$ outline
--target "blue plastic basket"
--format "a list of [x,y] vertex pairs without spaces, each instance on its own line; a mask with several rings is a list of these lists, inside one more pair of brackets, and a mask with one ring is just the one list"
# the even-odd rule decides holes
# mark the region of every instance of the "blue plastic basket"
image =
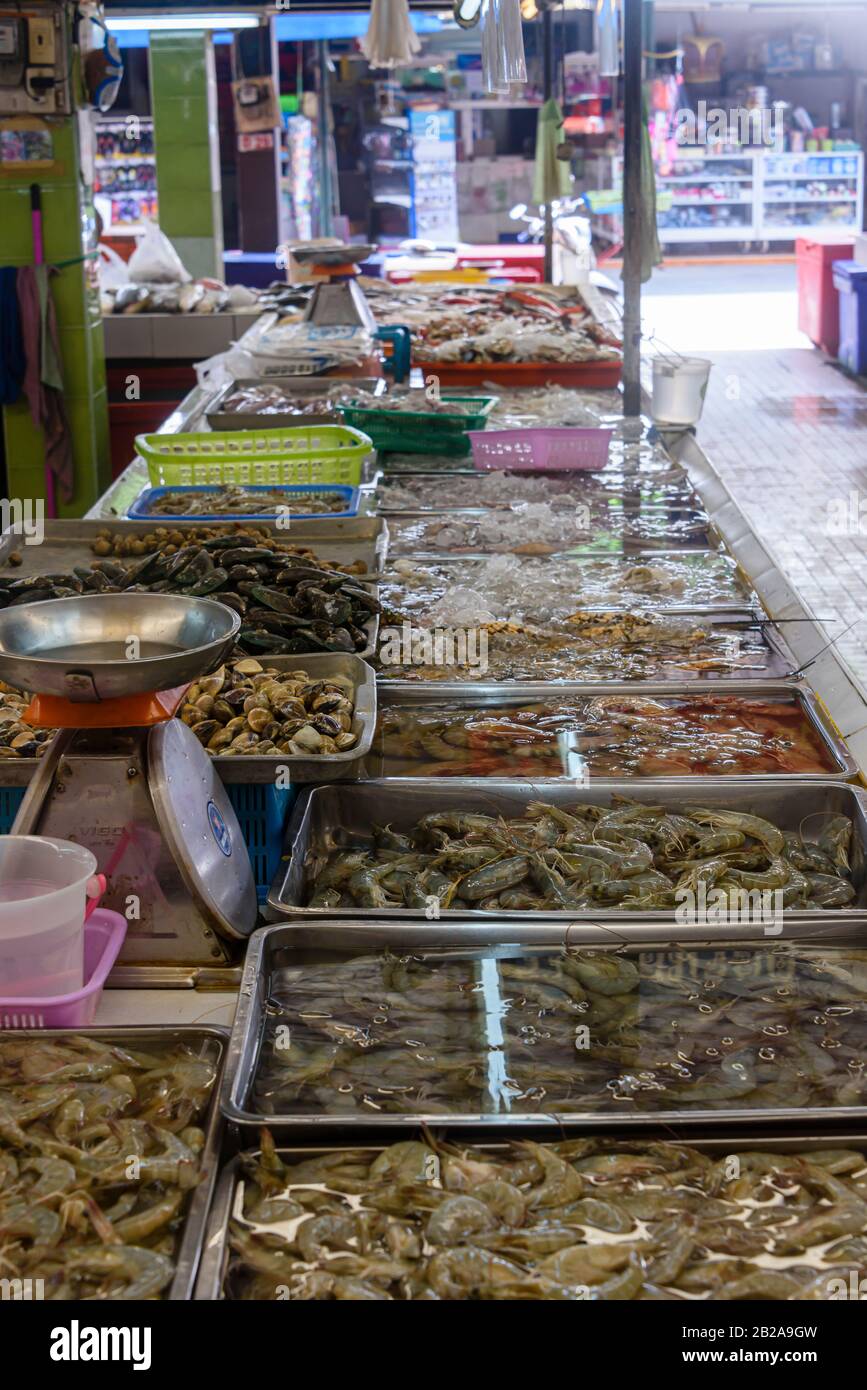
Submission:
[[[297,516],[299,520],[336,519],[356,516],[358,508],[359,489],[347,485],[323,484],[313,487],[302,485],[289,485],[282,487],[251,485],[246,487],[247,492],[284,493],[289,510],[288,517]],[[176,515],[168,515],[153,512],[152,508],[157,501],[167,495],[192,492],[213,495],[219,489],[206,485],[165,486],[146,489],[136,499],[126,513],[126,519],[155,521],[167,527],[178,521],[222,522],[227,521],[255,522],[260,521],[274,521],[278,514],[273,511],[253,514],[245,513],[198,513],[188,512]],[[309,493],[339,495],[346,505],[339,511],[317,513],[292,511],[292,499]]]
[[[279,788],[267,783],[226,784],[227,794],[238,818],[249,853],[260,903],[265,901],[269,887],[276,873],[280,860],[286,823],[296,796],[296,788]],[[0,834],[9,834],[26,791],[25,787],[0,787]]]
[[26,789],[25,787],[0,787],[0,834],[9,834],[23,799]]
[[248,850],[255,880],[259,903],[264,902],[280,862],[287,818],[296,796],[296,788],[278,788],[269,783],[227,783],[225,788],[239,821]]

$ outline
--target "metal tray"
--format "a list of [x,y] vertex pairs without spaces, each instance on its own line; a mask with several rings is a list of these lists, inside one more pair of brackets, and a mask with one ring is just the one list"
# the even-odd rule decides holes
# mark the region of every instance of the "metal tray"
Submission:
[[[653,686],[674,685],[685,692],[695,686],[704,693],[717,688],[723,693],[731,683],[747,681],[761,686],[790,680],[796,672],[796,663],[781,633],[774,623],[742,609],[717,610],[691,607],[654,610],[650,608],[643,611],[669,619],[692,617],[704,627],[719,630],[731,630],[733,637],[740,630],[757,629],[759,638],[767,650],[766,665],[753,675],[750,668],[742,668],[736,671],[683,671],[682,676],[664,675],[639,679],[629,683],[637,694]],[[468,678],[464,680],[419,682],[419,686],[427,684],[438,690],[457,692],[462,689],[473,689],[480,683]],[[594,688],[596,694],[621,693],[624,681],[589,680],[579,683]],[[528,684],[523,680],[503,680],[494,683],[507,694]],[[382,667],[377,667],[382,684],[402,681],[408,683],[405,676],[387,677]],[[610,613],[630,610],[601,605],[585,611]],[[553,678],[545,684],[554,693],[563,684],[576,683]],[[408,666],[404,665],[394,669],[405,672]]]
[[[479,710],[509,709],[527,703],[548,702],[553,705],[564,698],[598,698],[599,688],[591,684],[565,682],[554,686],[544,683],[508,684],[446,684],[385,681],[379,687],[378,714],[399,706],[437,706],[448,704],[456,709]],[[797,704],[819,741],[836,764],[836,771],[791,774],[775,773],[731,774],[726,783],[778,781],[796,777],[799,781],[851,780],[858,778],[858,766],[820,702],[811,690],[797,682],[778,683],[732,682],[726,684],[724,691],[701,691],[701,699],[737,697],[759,701],[771,700]],[[623,697],[688,700],[692,693],[675,684],[649,682],[623,685],[608,693]],[[364,771],[365,778],[374,779],[413,777],[417,762],[407,759],[406,770],[383,772],[376,770],[381,758],[372,750]],[[559,782],[570,781],[569,770],[561,770],[556,776],[537,780]],[[603,785],[612,779],[591,775],[591,785]],[[704,785],[706,775],[695,773],[696,781]],[[449,784],[465,780],[459,777],[448,777]]]
[[[663,596],[647,595],[645,601],[631,605],[631,611],[641,608],[666,613],[696,613],[729,614],[742,617],[748,612],[764,617],[750,580],[733,558],[723,550],[712,546],[697,550],[652,550],[625,555],[621,553],[571,554],[556,556],[514,556],[518,560],[542,562],[556,558],[567,558],[574,566],[591,568],[602,560],[618,560],[625,566],[643,562],[648,564],[668,560],[695,563],[710,555],[730,571],[743,590],[742,599],[732,598],[717,602],[710,600],[697,604],[665,602]],[[491,559],[491,553],[477,552],[457,555],[450,552],[430,553],[421,552],[413,556],[423,567],[426,563],[439,569],[474,561],[483,562]],[[389,559],[383,579],[392,579],[397,573]],[[594,611],[594,604],[580,605],[576,603],[576,612],[583,606]],[[599,603],[595,607],[610,611],[611,605]],[[390,514],[381,513],[387,521]],[[409,556],[397,556],[405,561]]]
[[273,386],[283,390],[288,395],[315,397],[328,394],[329,388],[349,387],[357,391],[368,392],[377,397],[383,394],[386,388],[386,378],[360,378],[277,376],[277,377],[236,379],[220,390],[205,410],[204,417],[212,430],[230,430],[248,428],[281,428],[332,423],[343,424],[343,417],[336,409],[316,415],[300,415],[293,413],[230,412],[223,409],[224,402],[236,391],[262,385]]
[[[822,1151],[833,1145],[867,1153],[867,1139],[861,1130],[825,1131],[817,1133],[815,1127],[805,1129],[805,1133],[768,1134],[762,1131],[748,1138],[719,1135],[708,1127],[706,1133],[695,1135],[691,1132],[681,1134],[674,1128],[656,1126],[652,1131],[642,1133],[641,1140],[647,1143],[683,1143],[712,1155],[728,1156],[750,1151],[781,1152]],[[234,1212],[238,1186],[242,1176],[240,1155],[234,1155],[221,1169],[209,1217],[200,1268],[194,1296],[196,1301],[224,1301],[224,1278],[228,1260],[228,1228]],[[300,1162],[349,1148],[375,1155],[388,1146],[384,1143],[364,1143],[350,1136],[343,1142],[285,1145],[278,1147],[277,1154],[285,1162]],[[494,1154],[503,1148],[503,1144],[494,1142],[489,1132],[485,1131],[476,1137],[462,1131],[457,1137],[463,1143],[476,1142],[478,1148]],[[443,1135],[437,1125],[438,1137],[449,1137],[447,1129]],[[259,1154],[259,1148],[249,1148],[248,1152]],[[605,1133],[605,1126],[596,1127],[598,1133]],[[399,1142],[397,1135],[389,1142]]]
[[[336,843],[369,842],[371,823],[388,824],[396,831],[411,827],[425,813],[458,809],[508,817],[520,814],[530,801],[541,798],[562,807],[584,804],[611,805],[615,794],[676,809],[694,802],[760,815],[784,829],[796,830],[806,818],[818,812],[848,815],[853,822],[852,879],[858,896],[852,908],[786,910],[786,920],[811,922],[815,925],[854,920],[867,932],[867,791],[846,782],[789,778],[763,781],[692,777],[680,780],[635,779],[584,787],[492,779],[469,779],[453,785],[436,778],[390,779],[318,788],[305,792],[296,803],[285,835],[284,860],[268,893],[269,920],[292,919],[425,919],[422,909],[401,908],[385,913],[380,909],[302,907],[307,892],[307,863]],[[638,921],[673,924],[675,909],[635,912],[613,908],[594,911],[498,912],[494,914],[473,910],[443,911],[442,920],[544,921],[628,925]]]
[[[820,932],[811,924],[788,924],[781,936],[766,937],[758,926],[719,928],[677,926],[664,930],[644,918],[628,932],[607,930],[597,924],[558,926],[552,922],[495,928],[479,926],[370,922],[300,927],[281,926],[259,929],[250,938],[220,1097],[224,1118],[247,1136],[264,1124],[280,1134],[417,1128],[421,1125],[507,1130],[566,1126],[631,1128],[680,1123],[687,1125],[766,1123],[772,1125],[799,1119],[804,1109],[779,1110],[757,1109],[661,1110],[654,1112],[617,1113],[613,1110],[508,1114],[417,1112],[402,1114],[366,1113],[364,1119],[337,1113],[291,1113],[268,1115],[256,1110],[252,1099],[274,968],[334,953],[352,956],[388,953],[446,954],[470,960],[482,954],[503,958],[530,950],[585,946],[632,956],[651,950],[695,950],[742,946],[771,951],[783,941],[826,946],[854,946],[866,939],[851,923],[840,923]],[[810,1108],[810,1118],[844,1122],[867,1119],[867,1107]]]
[[164,1297],[170,1301],[185,1301],[192,1298],[205,1236],[205,1227],[218,1172],[222,1131],[219,1097],[224,1069],[228,1054],[229,1028],[209,1025],[145,1025],[128,1027],[101,1027],[25,1030],[10,1032],[4,1036],[37,1040],[77,1036],[92,1037],[102,1041],[127,1046],[185,1043],[193,1046],[208,1039],[217,1051],[217,1067],[214,1087],[206,1113],[199,1122],[205,1133],[205,1142],[201,1158],[201,1179],[192,1192],[179,1248],[174,1279]]
[[[562,479],[570,476],[576,492],[567,503],[561,502],[557,493],[548,500],[554,509],[574,506],[576,496],[581,501],[582,485],[587,477],[595,479],[604,472],[611,478],[611,470],[576,470],[571,474],[556,470],[533,470],[525,476],[536,478]],[[435,506],[395,507],[381,504],[377,498],[376,512],[387,517],[431,516],[468,510],[464,505],[450,505],[446,495],[442,503]],[[647,511],[647,505],[641,507],[641,494],[618,494],[616,490],[599,488],[597,483],[590,495],[593,501],[612,500],[621,496],[625,512],[635,511]],[[443,480],[449,476],[442,471],[420,471],[402,474],[392,473],[387,477],[380,469],[376,479],[377,487],[399,477],[430,480],[443,484],[443,491],[447,492],[448,484]],[[688,505],[701,507],[701,500],[684,471],[680,480],[690,496],[677,503],[660,502],[652,504],[653,510],[666,510]],[[486,502],[483,495],[481,501],[475,501],[473,511],[508,511],[512,504],[504,501]],[[451,472],[481,478],[490,475],[480,469],[455,467]],[[503,470],[515,473],[521,470]]]
[[[22,537],[9,528],[0,535],[0,571],[10,570],[10,557],[14,552],[21,556],[21,563],[13,568],[16,577],[65,572],[77,565],[89,566],[96,558],[90,546],[106,528],[112,533],[140,538],[158,528],[154,520],[137,521],[106,519],[48,520],[44,521],[44,541],[39,545],[25,545]],[[357,582],[372,582],[363,576],[377,576],[384,566],[387,546],[387,529],[382,518],[362,515],[342,520],[307,521],[300,519],[287,528],[260,521],[247,523],[277,539],[313,549],[320,558],[339,564],[363,563],[366,569]],[[205,526],[243,527],[244,523],[190,521],[174,517],[165,529],[184,531],[201,529]],[[373,654],[376,648],[380,614],[376,614],[364,625],[369,635],[368,643],[358,655],[364,658]]]
[[262,665],[282,671],[307,670],[318,681],[332,675],[342,675],[352,679],[355,686],[355,711],[352,730],[359,736],[355,747],[343,753],[304,757],[283,753],[274,755],[214,756],[213,761],[224,783],[274,783],[277,769],[284,765],[291,771],[293,783],[318,783],[363,776],[362,758],[370,751],[376,724],[377,700],[375,673],[369,665],[354,654],[330,653],[269,657],[266,652],[260,659]]
[[[679,553],[707,549],[712,546],[713,528],[709,521],[681,539],[676,535],[661,535],[657,543],[647,536],[631,535],[625,527],[606,525],[599,519],[592,520],[586,531],[580,532],[574,545],[556,544],[540,554],[632,554],[638,550],[646,550],[658,554],[661,548],[675,548]],[[438,513],[427,510],[408,510],[398,514],[390,514],[395,524],[391,552],[401,558],[430,555],[460,558],[476,554],[490,555],[521,553],[507,548],[492,548],[482,551],[451,547],[440,550],[426,549],[424,541],[403,540],[400,529],[416,521],[431,521]],[[449,509],[449,521],[470,520],[491,517],[491,509],[483,507]],[[689,509],[655,506],[638,509],[629,520],[638,520],[642,516],[665,518],[672,511]],[[611,537],[617,549],[613,549],[606,537]],[[699,508],[698,515],[708,520]]]

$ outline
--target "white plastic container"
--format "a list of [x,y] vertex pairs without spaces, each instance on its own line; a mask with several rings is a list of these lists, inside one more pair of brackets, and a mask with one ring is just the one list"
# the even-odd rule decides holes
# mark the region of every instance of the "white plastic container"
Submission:
[[101,886],[95,877],[97,861],[89,849],[69,841],[42,837],[9,835],[0,837],[0,995],[7,997],[44,997],[69,994],[81,989],[84,983],[84,927],[86,898],[98,894]]
[[686,427],[697,424],[701,416],[712,363],[707,359],[692,357],[673,359],[655,357],[652,361],[652,415],[655,422]]

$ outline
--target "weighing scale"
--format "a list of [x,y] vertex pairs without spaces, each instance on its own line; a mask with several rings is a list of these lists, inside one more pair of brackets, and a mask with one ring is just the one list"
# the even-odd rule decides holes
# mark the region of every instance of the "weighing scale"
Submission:
[[163,594],[89,594],[22,605],[0,611],[0,678],[19,689],[36,693],[22,719],[33,726],[58,728],[25,793],[11,833],[53,836],[82,843],[93,852],[109,884],[101,903],[128,918],[127,938],[109,983],[117,987],[224,985],[238,979],[237,946],[255,927],[258,909],[254,878],[240,825],[213,762],[189,728],[174,716],[192,681],[216,670],[232,652],[241,617],[215,600]]
[[368,302],[355,281],[360,274],[359,263],[369,257],[377,249],[371,245],[348,246],[314,246],[292,249],[293,258],[302,266],[308,266],[318,281],[302,320],[318,327],[353,325],[363,328],[372,335],[376,334],[377,326]]

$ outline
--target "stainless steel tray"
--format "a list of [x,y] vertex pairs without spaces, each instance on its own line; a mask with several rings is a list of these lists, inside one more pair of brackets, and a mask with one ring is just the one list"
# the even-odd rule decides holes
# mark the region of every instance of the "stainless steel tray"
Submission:
[[[590,568],[605,559],[619,560],[625,565],[670,560],[695,561],[705,556],[712,556],[723,563],[743,589],[743,596],[715,602],[689,603],[685,602],[669,603],[660,595],[647,595],[643,602],[635,602],[630,608],[669,614],[696,613],[744,615],[747,611],[764,617],[750,580],[730,555],[720,549],[710,546],[702,549],[651,550],[643,552],[591,554],[587,553],[552,556],[514,556],[516,560],[541,561],[564,558],[577,567]],[[444,551],[433,553],[419,552],[412,557],[422,566],[428,564],[440,570],[474,561],[484,562],[493,558],[489,552],[458,554]],[[576,599],[576,611],[583,607],[592,611],[602,609],[610,611],[612,604],[579,604]],[[397,573],[389,560],[382,578],[395,580]],[[388,521],[389,513],[380,513]],[[410,556],[396,556],[406,561]]]
[[355,390],[379,396],[386,391],[386,378],[359,378],[276,376],[277,377],[236,379],[219,391],[205,410],[204,416],[212,430],[231,430],[247,428],[267,428],[302,427],[330,423],[343,424],[343,416],[336,410],[316,415],[299,415],[289,412],[280,413],[240,412],[223,410],[224,402],[236,391],[262,385],[278,387],[288,395],[314,397],[327,395],[329,390],[345,386]]
[[[721,1136],[710,1131],[696,1135],[690,1132],[682,1134],[670,1126],[657,1127],[641,1133],[641,1141],[648,1143],[684,1143],[708,1154],[725,1156],[754,1151],[792,1153],[828,1150],[829,1146],[850,1148],[867,1154],[867,1140],[862,1129],[818,1132],[814,1125],[802,1133],[771,1134],[761,1131],[748,1137]],[[228,1257],[228,1227],[235,1211],[238,1189],[243,1177],[240,1155],[234,1155],[221,1169],[208,1220],[203,1252],[194,1296],[196,1301],[223,1301]],[[343,1143],[283,1144],[276,1151],[285,1163],[299,1162],[348,1149],[377,1155],[388,1145],[382,1142],[363,1142],[350,1136]],[[477,1147],[493,1154],[503,1149],[503,1143],[494,1142],[488,1130],[475,1135],[460,1132],[460,1143],[475,1143]],[[247,1151],[257,1155],[261,1150],[251,1147]],[[599,1125],[596,1132],[605,1133],[605,1126]],[[397,1135],[389,1142],[399,1142]]]
[[[484,683],[419,683],[383,680],[379,686],[378,712],[380,716],[391,708],[451,705],[456,710],[490,710],[514,708],[526,703],[547,702],[553,706],[561,699],[599,697],[599,687],[591,684],[563,682],[554,686],[543,683],[510,684]],[[733,682],[726,682],[725,691],[701,691],[701,699],[737,697],[759,701],[770,700],[797,704],[820,742],[836,765],[836,771],[791,774],[775,773],[733,774],[725,780],[734,783],[746,780],[749,784],[797,777],[799,781],[851,780],[858,778],[858,766],[817,697],[805,685],[795,682]],[[672,683],[643,682],[632,685],[626,683],[608,693],[623,697],[688,700],[694,692]],[[407,759],[406,770],[383,772],[379,770],[380,759],[374,748],[363,772],[370,779],[414,777],[417,763]],[[569,773],[561,769],[554,777],[534,780],[557,782],[569,781]],[[602,785],[610,779],[592,775],[592,785]],[[704,785],[705,775],[696,774],[696,782]],[[448,777],[449,784],[465,780],[459,777]]]
[[219,1097],[224,1069],[228,1054],[229,1030],[224,1027],[197,1025],[145,1025],[126,1027],[98,1027],[9,1031],[3,1036],[39,1040],[82,1036],[126,1046],[183,1043],[192,1046],[209,1040],[217,1052],[217,1071],[214,1088],[206,1114],[199,1122],[205,1133],[205,1142],[201,1158],[201,1179],[193,1191],[184,1221],[184,1229],[179,1248],[174,1278],[165,1296],[169,1301],[186,1301],[192,1298],[205,1236],[205,1227],[218,1172],[222,1131]]
[[[454,785],[437,778],[393,779],[334,785],[305,791],[295,805],[286,833],[284,861],[268,893],[267,906],[270,920],[293,919],[425,919],[421,909],[314,908],[301,905],[308,894],[308,866],[334,845],[370,843],[370,824],[389,824],[396,832],[411,827],[421,816],[435,811],[462,810],[507,817],[519,815],[531,800],[542,799],[565,808],[579,804],[611,805],[615,794],[676,809],[691,802],[764,816],[782,829],[796,830],[809,817],[819,813],[848,815],[853,822],[852,879],[857,895],[853,908],[785,910],[786,919],[830,926],[832,921],[856,921],[867,933],[867,791],[848,782],[793,779],[761,780],[692,777],[680,780],[635,779],[586,787],[490,779],[469,779]],[[592,911],[496,912],[444,910],[441,920],[536,921],[617,924],[618,928],[640,921],[673,924],[675,910],[631,912],[614,908]]]
[[[570,474],[557,470],[534,470],[527,476],[561,479],[568,475],[576,491],[568,503],[561,503],[558,494],[553,494],[549,500],[552,507],[574,507],[575,496],[580,496],[587,478],[597,479],[603,470],[576,470]],[[386,517],[430,516],[463,511],[465,507],[457,504],[451,505],[446,495],[441,505],[425,507],[420,505],[412,508],[394,507],[381,503],[377,496],[377,512]],[[624,496],[624,511],[632,510],[633,501],[639,511],[647,509],[638,507],[641,494],[618,494],[615,489],[600,488],[595,482],[590,494],[594,501]],[[388,480],[403,477],[441,482],[450,475],[444,471],[420,471],[386,476],[379,470],[376,480],[377,488],[381,484],[388,485]],[[666,509],[690,504],[701,507],[701,500],[683,470],[680,480],[690,496],[679,503],[654,503],[654,509]],[[473,505],[475,510],[509,511],[511,503],[502,501],[488,502],[483,497]],[[456,468],[451,472],[482,479],[491,474],[471,467]],[[613,475],[611,470],[604,470],[609,480]],[[648,479],[648,486],[652,486],[652,479]],[[442,490],[447,493],[447,483]]]
[[[765,1123],[774,1125],[799,1119],[804,1109],[689,1109],[624,1113],[594,1110],[503,1114],[422,1112],[391,1114],[366,1112],[364,1118],[338,1113],[303,1112],[268,1115],[256,1110],[252,1095],[264,1033],[273,969],[330,953],[353,956],[377,954],[448,954],[471,960],[482,954],[499,958],[547,948],[558,950],[583,946],[633,956],[647,951],[675,949],[684,952],[741,945],[772,952],[781,942],[834,946],[856,945],[866,939],[851,923],[838,923],[820,931],[812,923],[787,924],[782,935],[769,938],[757,927],[724,927],[713,933],[707,926],[664,929],[644,918],[628,930],[611,931],[597,924],[560,926],[552,922],[494,927],[432,923],[420,928],[407,923],[361,922],[300,927],[281,926],[258,929],[250,938],[220,1097],[223,1116],[247,1136],[264,1124],[280,1134],[415,1128],[423,1124],[461,1129],[498,1127],[506,1130],[566,1126],[628,1128],[677,1123],[691,1125]],[[811,1119],[840,1120],[867,1119],[866,1107],[810,1108]]]
[[353,518],[314,521],[302,519],[293,520],[289,528],[266,522],[222,522],[218,517],[206,522],[177,518],[167,521],[152,519],[138,521],[114,518],[59,520],[46,519],[44,523],[44,539],[40,545],[26,545],[22,536],[7,528],[0,537],[0,571],[10,569],[9,558],[14,551],[20,555],[21,563],[14,570],[16,578],[64,571],[77,564],[88,565],[97,558],[90,547],[103,531],[139,538],[159,528],[182,531],[207,527],[255,527],[279,540],[313,549],[324,559],[343,564],[362,561],[366,572],[376,574],[382,569],[386,550],[386,529],[383,519],[371,516],[358,516]]
[[[759,619],[750,611],[685,608],[657,610],[664,619],[691,618],[705,628],[730,632],[733,637],[748,630],[755,630],[756,639],[766,650],[765,665],[759,669],[744,667],[734,670],[683,670],[681,675],[670,674],[638,679],[629,683],[637,694],[652,686],[675,685],[685,692],[695,687],[705,693],[718,688],[722,694],[731,683],[747,681],[765,685],[790,680],[796,672],[796,662],[779,630],[771,621]],[[456,691],[460,688],[472,689],[480,683],[469,678],[465,680],[418,682],[436,689]],[[622,680],[589,680],[579,683],[594,687],[596,694],[619,693],[625,684]],[[527,680],[504,680],[495,682],[506,694],[526,685]],[[400,674],[390,677],[384,673],[390,668],[377,667],[382,684],[402,681],[413,684]],[[561,685],[576,682],[551,678],[545,685],[554,693]],[[584,611],[610,613],[630,610],[599,606]],[[406,672],[407,665],[394,667],[396,672]],[[395,624],[385,624],[395,631]]]
[[363,759],[370,749],[376,724],[377,700],[375,672],[367,663],[354,654],[324,653],[307,655],[269,657],[266,652],[260,659],[263,666],[281,671],[307,670],[317,680],[327,679],[330,674],[350,677],[355,687],[355,714],[353,718],[353,731],[359,736],[355,747],[343,753],[304,757],[283,753],[274,755],[214,756],[213,761],[224,783],[274,783],[278,768],[285,765],[291,773],[293,783],[320,783],[363,776]]
[[[0,537],[0,572],[10,569],[10,556],[17,552],[22,562],[13,569],[17,577],[65,572],[77,565],[89,566],[96,558],[91,547],[101,532],[140,537],[162,526],[166,529],[183,531],[211,526],[233,527],[237,523],[189,521],[182,518],[173,518],[166,522],[102,519],[48,520],[44,521],[45,535],[41,545],[25,545],[21,536],[8,529]],[[278,539],[314,550],[319,558],[338,564],[363,563],[365,575],[377,576],[384,566],[387,544],[387,531],[382,518],[366,515],[352,518],[320,521],[293,520],[291,529],[266,522],[246,523]],[[375,652],[379,625],[379,614],[374,614],[364,626],[369,634],[368,644],[358,655],[364,658]],[[370,582],[361,575],[359,582]]]
[[[713,527],[709,521],[681,539],[677,535],[661,536],[656,545],[650,537],[630,534],[626,528],[620,529],[604,525],[599,519],[592,521],[585,532],[577,532],[576,543],[551,545],[543,554],[612,554],[611,544],[604,538],[610,535],[623,553],[631,555],[642,549],[657,554],[662,547],[674,549],[679,553],[707,549],[712,545]],[[459,547],[436,549],[427,548],[424,541],[404,541],[401,534],[402,527],[414,521],[429,521],[438,514],[427,510],[408,510],[398,514],[390,513],[393,529],[391,552],[399,557],[428,555],[462,557],[477,553],[486,555],[519,553],[512,547],[492,547],[480,553]],[[491,509],[482,507],[472,508],[463,507],[448,510],[449,521],[470,520],[491,517]],[[630,519],[636,520],[641,515],[663,518],[673,509],[662,506],[643,508]]]

